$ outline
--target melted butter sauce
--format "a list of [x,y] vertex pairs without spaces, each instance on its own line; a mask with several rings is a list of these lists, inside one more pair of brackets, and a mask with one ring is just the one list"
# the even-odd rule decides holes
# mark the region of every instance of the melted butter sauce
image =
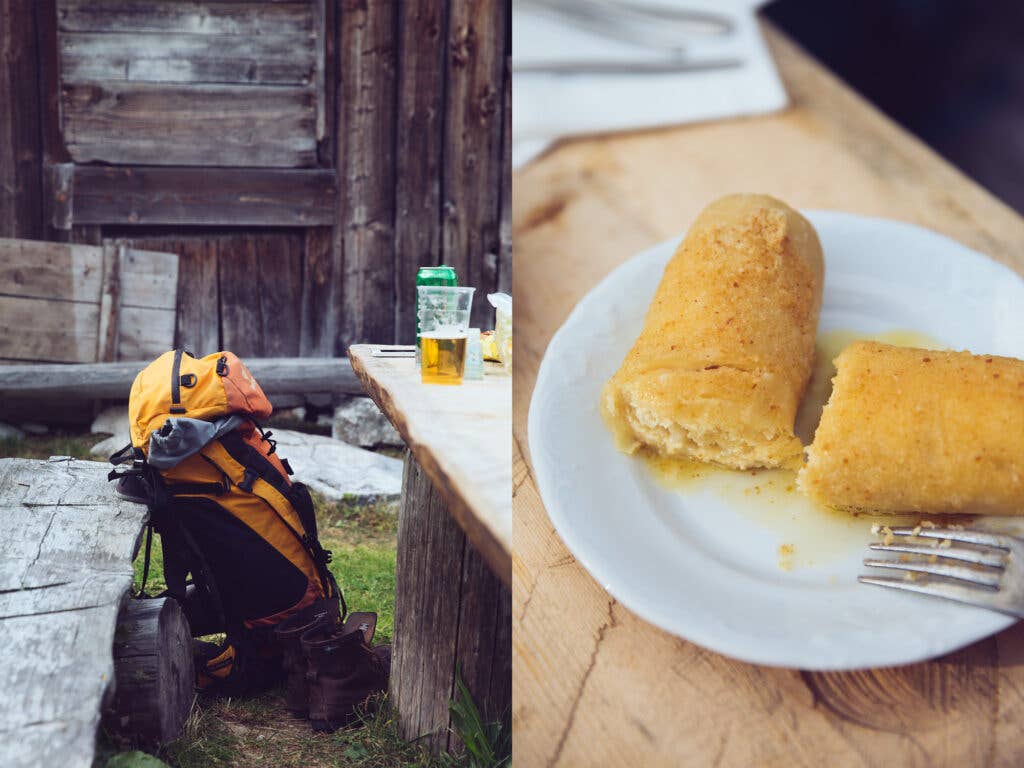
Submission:
[[[967,524],[972,520],[966,516],[939,517],[916,514],[857,514],[836,510],[813,502],[797,489],[795,470],[760,469],[740,471],[690,460],[649,456],[641,456],[656,481],[664,487],[686,495],[708,492],[724,502],[750,523],[768,531],[783,541],[778,550],[778,567],[784,571],[822,565],[861,551],[871,538],[871,525],[915,525],[924,520],[932,520],[936,525]],[[805,445],[810,442],[830,393],[835,370],[832,360],[851,342],[857,340],[873,340],[896,345],[936,349],[944,347],[938,340],[917,332],[900,330],[871,335],[842,330],[821,333],[817,339],[814,369],[796,420],[796,432]]]

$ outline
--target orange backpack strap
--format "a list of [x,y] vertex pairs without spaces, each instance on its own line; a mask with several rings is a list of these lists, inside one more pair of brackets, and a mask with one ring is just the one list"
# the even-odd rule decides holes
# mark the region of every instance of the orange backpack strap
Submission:
[[257,480],[263,481],[280,495],[297,516],[302,528],[301,533],[278,512],[280,517],[309,553],[315,565],[325,596],[329,597],[340,593],[327,566],[331,559],[331,552],[323,548],[319,542],[315,514],[308,491],[302,483],[291,483],[271,461],[245,439],[239,430],[234,430],[216,440],[230,457],[244,469],[243,478],[236,483],[241,490],[251,493]]

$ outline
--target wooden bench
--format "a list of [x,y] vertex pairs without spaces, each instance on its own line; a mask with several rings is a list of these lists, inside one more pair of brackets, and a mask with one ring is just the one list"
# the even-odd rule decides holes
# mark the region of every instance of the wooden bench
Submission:
[[5,766],[91,766],[101,714],[106,709],[105,726],[144,744],[169,740],[180,734],[192,702],[193,673],[188,625],[175,601],[127,600],[133,581],[132,563],[147,516],[147,508],[118,498],[106,477],[110,465],[55,457],[47,461],[0,458],[0,647],[0,740]]
[[453,695],[456,672],[460,673],[483,716],[490,721],[509,716],[511,704],[511,491],[511,377],[497,364],[485,363],[485,378],[455,387],[423,385],[413,358],[373,357],[374,345],[353,345],[348,356],[365,389],[396,427],[410,449],[406,455],[398,530],[393,663],[390,684],[390,698],[397,711],[400,735],[409,739],[420,739],[435,752],[454,748],[459,740],[450,731],[449,702]]

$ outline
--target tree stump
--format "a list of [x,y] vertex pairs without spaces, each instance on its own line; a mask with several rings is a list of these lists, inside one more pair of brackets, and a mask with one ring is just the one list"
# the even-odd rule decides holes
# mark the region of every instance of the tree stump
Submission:
[[112,696],[104,711],[103,724],[109,733],[141,746],[156,747],[178,738],[182,733],[193,702],[195,677],[191,646],[192,640],[188,622],[178,602],[171,598],[127,599],[119,614],[114,640],[115,677]]
[[449,702],[453,697],[456,672],[460,673],[485,721],[508,719],[511,705],[511,594],[493,573],[448,512],[445,502],[410,452],[406,453],[398,528],[393,662],[389,689],[391,701],[397,712],[400,736],[407,739],[417,739],[435,754],[460,747],[458,737],[450,732]]

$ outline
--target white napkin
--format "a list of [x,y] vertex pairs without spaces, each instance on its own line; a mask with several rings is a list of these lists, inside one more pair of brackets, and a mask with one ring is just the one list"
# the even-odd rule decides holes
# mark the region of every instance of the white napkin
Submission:
[[740,67],[665,74],[558,74],[515,72],[516,65],[586,60],[650,62],[666,60],[666,52],[608,37],[522,3],[513,2],[513,93],[512,97],[513,165],[519,167],[561,136],[653,127],[770,112],[785,107],[787,96],[759,29],[754,12],[757,3],[741,0],[642,0],[658,7],[674,7],[729,16],[735,25],[729,35],[688,34],[682,41],[688,61],[742,60]]

